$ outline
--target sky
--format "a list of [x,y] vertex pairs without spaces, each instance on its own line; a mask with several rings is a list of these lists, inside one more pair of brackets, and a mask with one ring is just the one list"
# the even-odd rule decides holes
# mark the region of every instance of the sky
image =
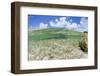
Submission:
[[45,15],[28,15],[28,26],[30,30],[40,29],[53,28],[63,28],[71,30],[80,31],[78,32],[88,31],[88,17],[83,17],[77,16],[79,17],[75,16],[59,16]]

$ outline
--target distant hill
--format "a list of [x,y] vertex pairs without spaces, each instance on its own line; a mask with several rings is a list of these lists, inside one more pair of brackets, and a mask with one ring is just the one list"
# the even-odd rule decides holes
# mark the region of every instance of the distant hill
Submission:
[[48,28],[46,29],[42,29],[29,31],[29,35],[28,33],[29,37],[29,39],[32,40],[40,40],[53,39],[62,39],[75,38],[79,38],[80,37],[82,32],[72,31],[74,30],[69,30],[61,28]]

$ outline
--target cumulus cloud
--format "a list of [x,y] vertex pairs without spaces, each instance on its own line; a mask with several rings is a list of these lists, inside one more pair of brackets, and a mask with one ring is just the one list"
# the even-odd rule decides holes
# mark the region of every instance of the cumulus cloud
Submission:
[[81,32],[89,30],[88,29],[88,19],[84,17],[82,18],[81,19],[79,23],[73,22],[73,20],[71,19],[68,20],[67,17],[61,17],[58,19],[53,20],[55,21],[51,21],[47,24],[43,23],[40,23],[39,28],[42,29],[48,28],[48,24],[50,27],[57,28],[63,28],[71,30],[80,31]]
[[78,24],[76,23],[72,23],[68,22],[68,25],[64,28],[71,30],[77,30],[78,28]]
[[83,32],[84,31],[88,31],[88,19],[83,17],[82,19],[81,17],[79,29],[78,30]]
[[78,24],[74,22],[72,22],[72,19],[68,20],[67,19],[66,21],[67,17],[60,17],[60,18],[55,20],[55,23],[54,21],[50,21],[49,23],[51,27],[55,27],[64,28],[71,30],[77,30],[78,28]]
[[66,17],[60,17],[60,19],[59,17],[60,21],[66,21]]
[[66,27],[65,28],[70,30],[81,31],[79,32],[88,31],[88,19],[84,17],[82,18],[81,19],[79,24],[74,22],[71,21],[73,20],[69,20]]
[[80,24],[83,26],[86,25],[88,25],[88,21],[87,18],[81,18]]
[[55,19],[55,22],[58,22],[58,19]]
[[48,27],[48,24],[42,23],[40,23],[39,27],[40,29],[44,29]]
[[57,19],[54,21],[50,21],[49,23],[51,27],[57,27],[61,28],[66,26],[67,24],[66,17],[60,17],[59,20]]

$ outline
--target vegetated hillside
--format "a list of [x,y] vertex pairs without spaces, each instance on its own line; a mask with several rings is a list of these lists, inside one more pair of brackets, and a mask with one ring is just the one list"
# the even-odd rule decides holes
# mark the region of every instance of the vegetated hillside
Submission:
[[68,30],[60,28],[47,28],[49,29],[45,29],[35,30],[29,31],[28,37],[29,43],[28,53],[29,52],[28,56],[29,54],[28,59],[31,60],[53,60],[57,59],[55,60],[62,59],[74,59],[87,58],[87,53],[83,52],[80,48],[79,46],[79,42],[82,37],[82,32],[72,31],[74,30]]
[[61,39],[72,38],[76,38],[74,37],[79,38],[81,37],[81,32],[77,32],[75,31],[69,30],[58,28],[48,28],[50,29],[45,29],[39,30],[29,31],[29,40],[40,40],[53,39]]

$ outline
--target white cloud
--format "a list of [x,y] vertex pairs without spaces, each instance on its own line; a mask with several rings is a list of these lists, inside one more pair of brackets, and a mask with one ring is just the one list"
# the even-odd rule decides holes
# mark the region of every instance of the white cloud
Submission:
[[55,19],[55,22],[58,22],[58,19]]
[[52,21],[49,22],[50,26],[54,27],[55,25],[56,24]]
[[71,30],[77,30],[78,28],[78,24],[74,22],[73,24],[72,19],[68,20],[67,19],[66,21],[67,17],[60,17],[60,18],[55,20],[55,21],[56,22],[52,21],[49,22],[51,27],[55,27],[64,28]]
[[48,27],[48,24],[40,23],[39,27],[40,29],[44,29]]
[[66,17],[60,17],[60,19],[59,17],[60,21],[66,21]]
[[50,21],[49,23],[51,27],[57,27],[61,28],[66,26],[67,24],[66,17],[60,17],[58,21],[58,19],[55,20],[55,23],[54,21]]
[[70,21],[68,22],[66,27],[65,28],[70,30],[74,30],[82,32],[84,31],[88,31],[88,19],[83,17],[83,19],[82,17],[79,24],[78,24],[74,22],[73,24],[72,20],[68,20]]
[[72,19],[68,20],[67,21],[67,17],[61,17],[58,19],[53,20],[55,21],[50,21],[49,24],[41,23],[40,22],[39,28],[41,29],[48,28],[48,24],[49,25],[54,28],[66,28],[66,29],[80,31],[81,32],[89,30],[88,29],[88,19],[83,17],[83,19],[82,17],[79,24],[72,21]]
[[82,31],[88,31],[88,19],[86,18],[81,18],[80,23],[79,30]]
[[83,25],[83,26],[88,24],[88,20],[85,18],[81,18],[80,24]]
[[72,23],[68,22],[67,26],[64,28],[71,30],[77,30],[78,28],[78,24],[76,23]]

